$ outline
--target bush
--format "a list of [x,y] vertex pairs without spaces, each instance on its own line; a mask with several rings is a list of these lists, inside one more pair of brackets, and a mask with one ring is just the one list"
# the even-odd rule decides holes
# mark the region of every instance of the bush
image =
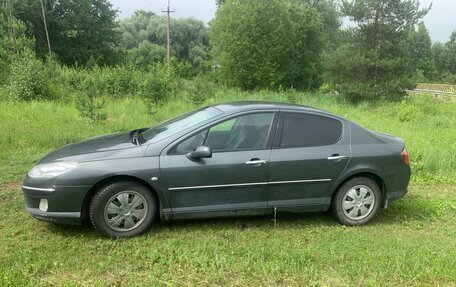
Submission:
[[442,82],[448,84],[452,85],[456,85],[456,76],[455,74],[447,73],[443,76]]
[[365,50],[355,45],[344,45],[334,52],[328,57],[328,67],[332,83],[336,83],[336,91],[340,93],[347,101],[354,103],[358,103],[362,101],[371,101],[388,100],[395,101],[400,100],[407,95],[406,89],[414,89],[413,80],[406,71],[406,64],[404,60],[400,58],[382,58],[378,52]]
[[423,114],[422,110],[418,106],[411,104],[407,104],[403,101],[403,106],[400,110],[398,114],[398,117],[401,122],[411,122],[420,120],[422,118]]
[[177,61],[173,62],[173,69],[176,76],[183,79],[190,79],[196,76],[197,69],[189,62],[187,61]]
[[150,107],[151,111],[155,108],[161,104],[165,102],[173,95],[174,89],[174,74],[172,68],[165,65],[158,64],[150,67],[150,71],[144,75],[144,78],[140,87],[140,96],[146,103]]
[[96,78],[99,80],[98,86],[99,92],[106,94],[111,97],[118,98],[125,97],[129,95],[133,95],[137,92],[139,84],[139,80],[140,76],[137,69],[130,65],[124,66],[118,66],[111,68],[107,68],[94,70],[100,75]]
[[334,87],[333,87],[332,83],[328,82],[324,82],[326,83],[323,83],[319,89],[319,92],[322,93],[326,94],[330,93],[334,91]]
[[370,85],[358,82],[359,83],[350,83],[341,83],[336,86],[336,91],[342,95],[344,99],[351,103],[359,103],[362,101],[375,99],[375,94],[373,89]]
[[80,113],[81,117],[85,117],[95,122],[99,122],[103,121],[107,119],[107,113],[104,113],[103,110],[105,107],[105,101],[96,101],[95,99],[96,93],[93,87],[88,90],[87,94],[82,93],[77,97],[76,102],[76,107]]
[[434,97],[433,95],[429,93],[430,94],[418,94],[411,97],[411,103],[416,106],[419,107],[426,116],[433,115],[434,115],[439,112],[438,111],[438,102]]
[[185,82],[183,86],[184,93],[186,98],[190,100],[193,105],[198,106],[202,105],[205,101],[214,96],[217,89],[217,85],[206,75],[199,75],[193,79]]
[[90,70],[73,68],[61,67],[59,72],[60,74],[59,84],[63,90],[67,89],[70,92],[75,90],[80,92],[87,93],[89,89],[95,89],[96,94],[106,96],[113,98],[122,98],[134,95],[138,93],[142,83],[142,79],[147,72],[142,70],[139,70],[130,65],[120,65],[122,66],[110,67],[106,67],[102,68],[97,66]]
[[282,87],[280,90],[279,88],[279,93],[281,93],[285,95],[288,103],[292,103],[295,104],[299,102],[301,94],[296,90],[292,88],[287,90],[284,90]]
[[0,49],[0,83],[4,83],[7,81],[9,74],[9,70],[10,66],[8,62],[2,58],[2,52]]
[[11,64],[10,73],[8,80],[7,91],[10,99],[23,100],[29,101],[32,100],[51,100],[55,98],[55,95],[51,94],[49,87],[49,78],[46,72],[47,72],[43,62],[36,58],[36,57],[31,51],[26,51],[15,57]]

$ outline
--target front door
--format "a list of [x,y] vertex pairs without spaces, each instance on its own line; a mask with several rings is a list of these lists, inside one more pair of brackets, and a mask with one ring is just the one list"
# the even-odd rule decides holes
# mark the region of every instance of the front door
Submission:
[[279,123],[279,129],[270,158],[270,172],[268,199],[268,205],[272,207],[283,208],[302,208],[306,210],[319,210],[327,208],[331,200],[331,188],[349,161],[350,156],[349,135],[348,130],[341,121],[335,118],[307,113],[281,112]]
[[[161,182],[163,188],[167,189],[173,214],[186,213],[205,213],[215,211],[234,211],[244,209],[267,209],[268,163],[271,150],[269,140],[274,113],[253,113],[232,118],[219,123],[209,128],[197,132],[174,146],[167,154],[163,154],[160,158]],[[184,154],[201,145],[209,146],[212,151],[212,157],[195,160],[191,160]]]

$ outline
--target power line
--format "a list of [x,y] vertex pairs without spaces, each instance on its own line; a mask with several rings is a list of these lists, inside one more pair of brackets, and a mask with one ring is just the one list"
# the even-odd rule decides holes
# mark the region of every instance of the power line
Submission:
[[170,35],[170,13],[174,13],[176,9],[170,10],[170,0],[168,0],[168,2],[167,9],[165,10],[162,9],[161,11],[165,13],[167,13],[167,60],[169,66],[171,63],[171,54]]

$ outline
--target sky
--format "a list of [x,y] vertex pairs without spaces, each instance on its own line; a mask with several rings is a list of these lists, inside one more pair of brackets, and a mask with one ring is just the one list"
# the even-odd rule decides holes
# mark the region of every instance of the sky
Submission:
[[[448,42],[451,33],[456,30],[456,0],[420,0],[423,7],[432,3],[432,10],[425,16],[424,20],[425,24],[429,31],[433,41]],[[171,15],[176,18],[183,17],[194,17],[207,23],[213,18],[216,10],[215,0],[171,0],[170,9],[176,11]],[[161,9],[166,10],[167,4],[167,0],[109,0],[115,8],[119,10],[119,18],[126,18],[132,16],[134,11],[142,9],[152,11],[156,14],[162,14]]]

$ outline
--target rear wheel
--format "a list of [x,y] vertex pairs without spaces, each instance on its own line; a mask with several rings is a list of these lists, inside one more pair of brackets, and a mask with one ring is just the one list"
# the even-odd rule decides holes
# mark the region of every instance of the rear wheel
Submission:
[[104,235],[112,238],[127,237],[137,236],[147,230],[152,224],[155,214],[155,201],[150,191],[142,185],[135,182],[117,182],[106,186],[96,193],[91,202],[89,212],[90,218],[93,225],[98,230]]
[[368,178],[362,177],[357,177],[348,181],[339,188],[333,202],[333,212],[341,223],[348,226],[354,226],[366,224],[374,217],[378,210],[381,202],[381,194],[380,189],[374,181]]

